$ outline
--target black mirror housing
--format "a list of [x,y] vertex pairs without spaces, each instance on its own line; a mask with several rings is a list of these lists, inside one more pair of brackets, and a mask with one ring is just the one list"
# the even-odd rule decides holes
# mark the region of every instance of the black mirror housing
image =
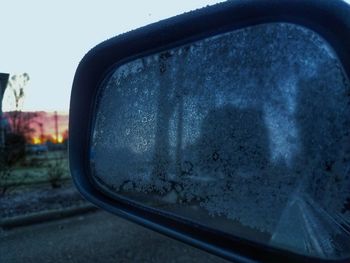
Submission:
[[70,169],[75,185],[85,198],[101,208],[139,224],[230,260],[240,262],[321,262],[348,262],[350,258],[340,259],[321,259],[316,257],[300,255],[284,249],[280,249],[208,228],[204,228],[199,224],[182,217],[156,211],[146,206],[138,205],[125,198],[118,198],[101,190],[92,178],[90,166],[91,154],[90,150],[94,125],[96,117],[96,103],[99,98],[101,88],[110,76],[117,65],[122,65],[134,60],[231,31],[258,25],[270,23],[289,23],[299,25],[315,32],[328,42],[335,52],[344,69],[345,74],[349,79],[350,73],[350,7],[343,1],[330,1],[308,0],[301,1],[287,0],[274,0],[264,1],[254,0],[242,1],[238,0],[219,4],[175,17],[132,31],[110,39],[93,48],[83,59],[79,65],[74,80],[71,97],[69,128],[69,147]]

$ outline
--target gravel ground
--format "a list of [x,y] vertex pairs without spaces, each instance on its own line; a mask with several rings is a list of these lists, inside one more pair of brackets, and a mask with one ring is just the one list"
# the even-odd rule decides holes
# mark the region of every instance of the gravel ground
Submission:
[[9,230],[0,231],[0,262],[3,263],[67,263],[135,263],[185,263],[189,262],[198,263],[228,263],[227,261],[185,244],[125,220],[121,218],[101,210],[96,211],[96,212],[34,225],[20,227]]
[[16,192],[5,196],[0,199],[0,218],[6,218],[33,213],[36,212],[48,210],[53,210],[65,208],[74,206],[78,206],[87,203],[76,190],[73,184],[69,182],[59,188],[53,189],[48,186],[42,186],[34,188],[34,189]]

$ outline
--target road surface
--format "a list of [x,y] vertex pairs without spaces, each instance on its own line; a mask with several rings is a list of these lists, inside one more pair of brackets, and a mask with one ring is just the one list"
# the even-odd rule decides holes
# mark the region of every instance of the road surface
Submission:
[[199,262],[207,263],[212,262],[225,263],[226,261],[202,251],[144,228],[115,216],[99,210],[98,212],[83,215],[66,219],[7,230],[0,230],[0,263],[7,263],[14,262],[39,263],[54,262],[52,263],[69,262],[75,263],[82,262],[86,263],[93,262],[166,262]]

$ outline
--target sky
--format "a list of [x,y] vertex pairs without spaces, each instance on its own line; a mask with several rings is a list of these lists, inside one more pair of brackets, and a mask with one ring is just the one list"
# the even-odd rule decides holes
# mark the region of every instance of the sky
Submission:
[[[25,95],[23,106],[23,111],[34,111],[38,110],[68,112],[71,87],[75,71],[81,58],[94,46],[107,39],[120,34],[157,21],[201,7],[214,4],[224,0],[150,0],[146,1],[138,0],[102,0],[98,1],[82,0],[63,0],[57,1],[35,0],[30,1],[16,0],[0,0],[1,9],[0,16],[0,73],[21,74],[25,72],[29,74],[30,80],[25,87]],[[4,96],[3,107],[4,112],[13,109],[13,95],[7,90]]]

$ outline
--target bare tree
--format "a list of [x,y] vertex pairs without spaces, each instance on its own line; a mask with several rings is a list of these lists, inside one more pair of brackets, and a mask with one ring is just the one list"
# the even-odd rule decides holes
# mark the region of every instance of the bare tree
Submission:
[[14,107],[14,111],[11,117],[11,121],[13,133],[19,134],[24,132],[20,130],[24,127],[21,125],[22,119],[21,112],[23,104],[23,100],[25,96],[24,89],[30,79],[29,75],[26,73],[22,73],[24,74],[16,75],[12,75],[8,83],[8,87],[11,91],[14,97],[14,101],[15,103]]
[[18,110],[19,110],[21,100],[24,98],[24,88],[30,79],[30,78],[27,72],[19,75],[12,75],[9,81],[8,85],[9,87],[12,91],[14,95],[15,99],[15,109]]

